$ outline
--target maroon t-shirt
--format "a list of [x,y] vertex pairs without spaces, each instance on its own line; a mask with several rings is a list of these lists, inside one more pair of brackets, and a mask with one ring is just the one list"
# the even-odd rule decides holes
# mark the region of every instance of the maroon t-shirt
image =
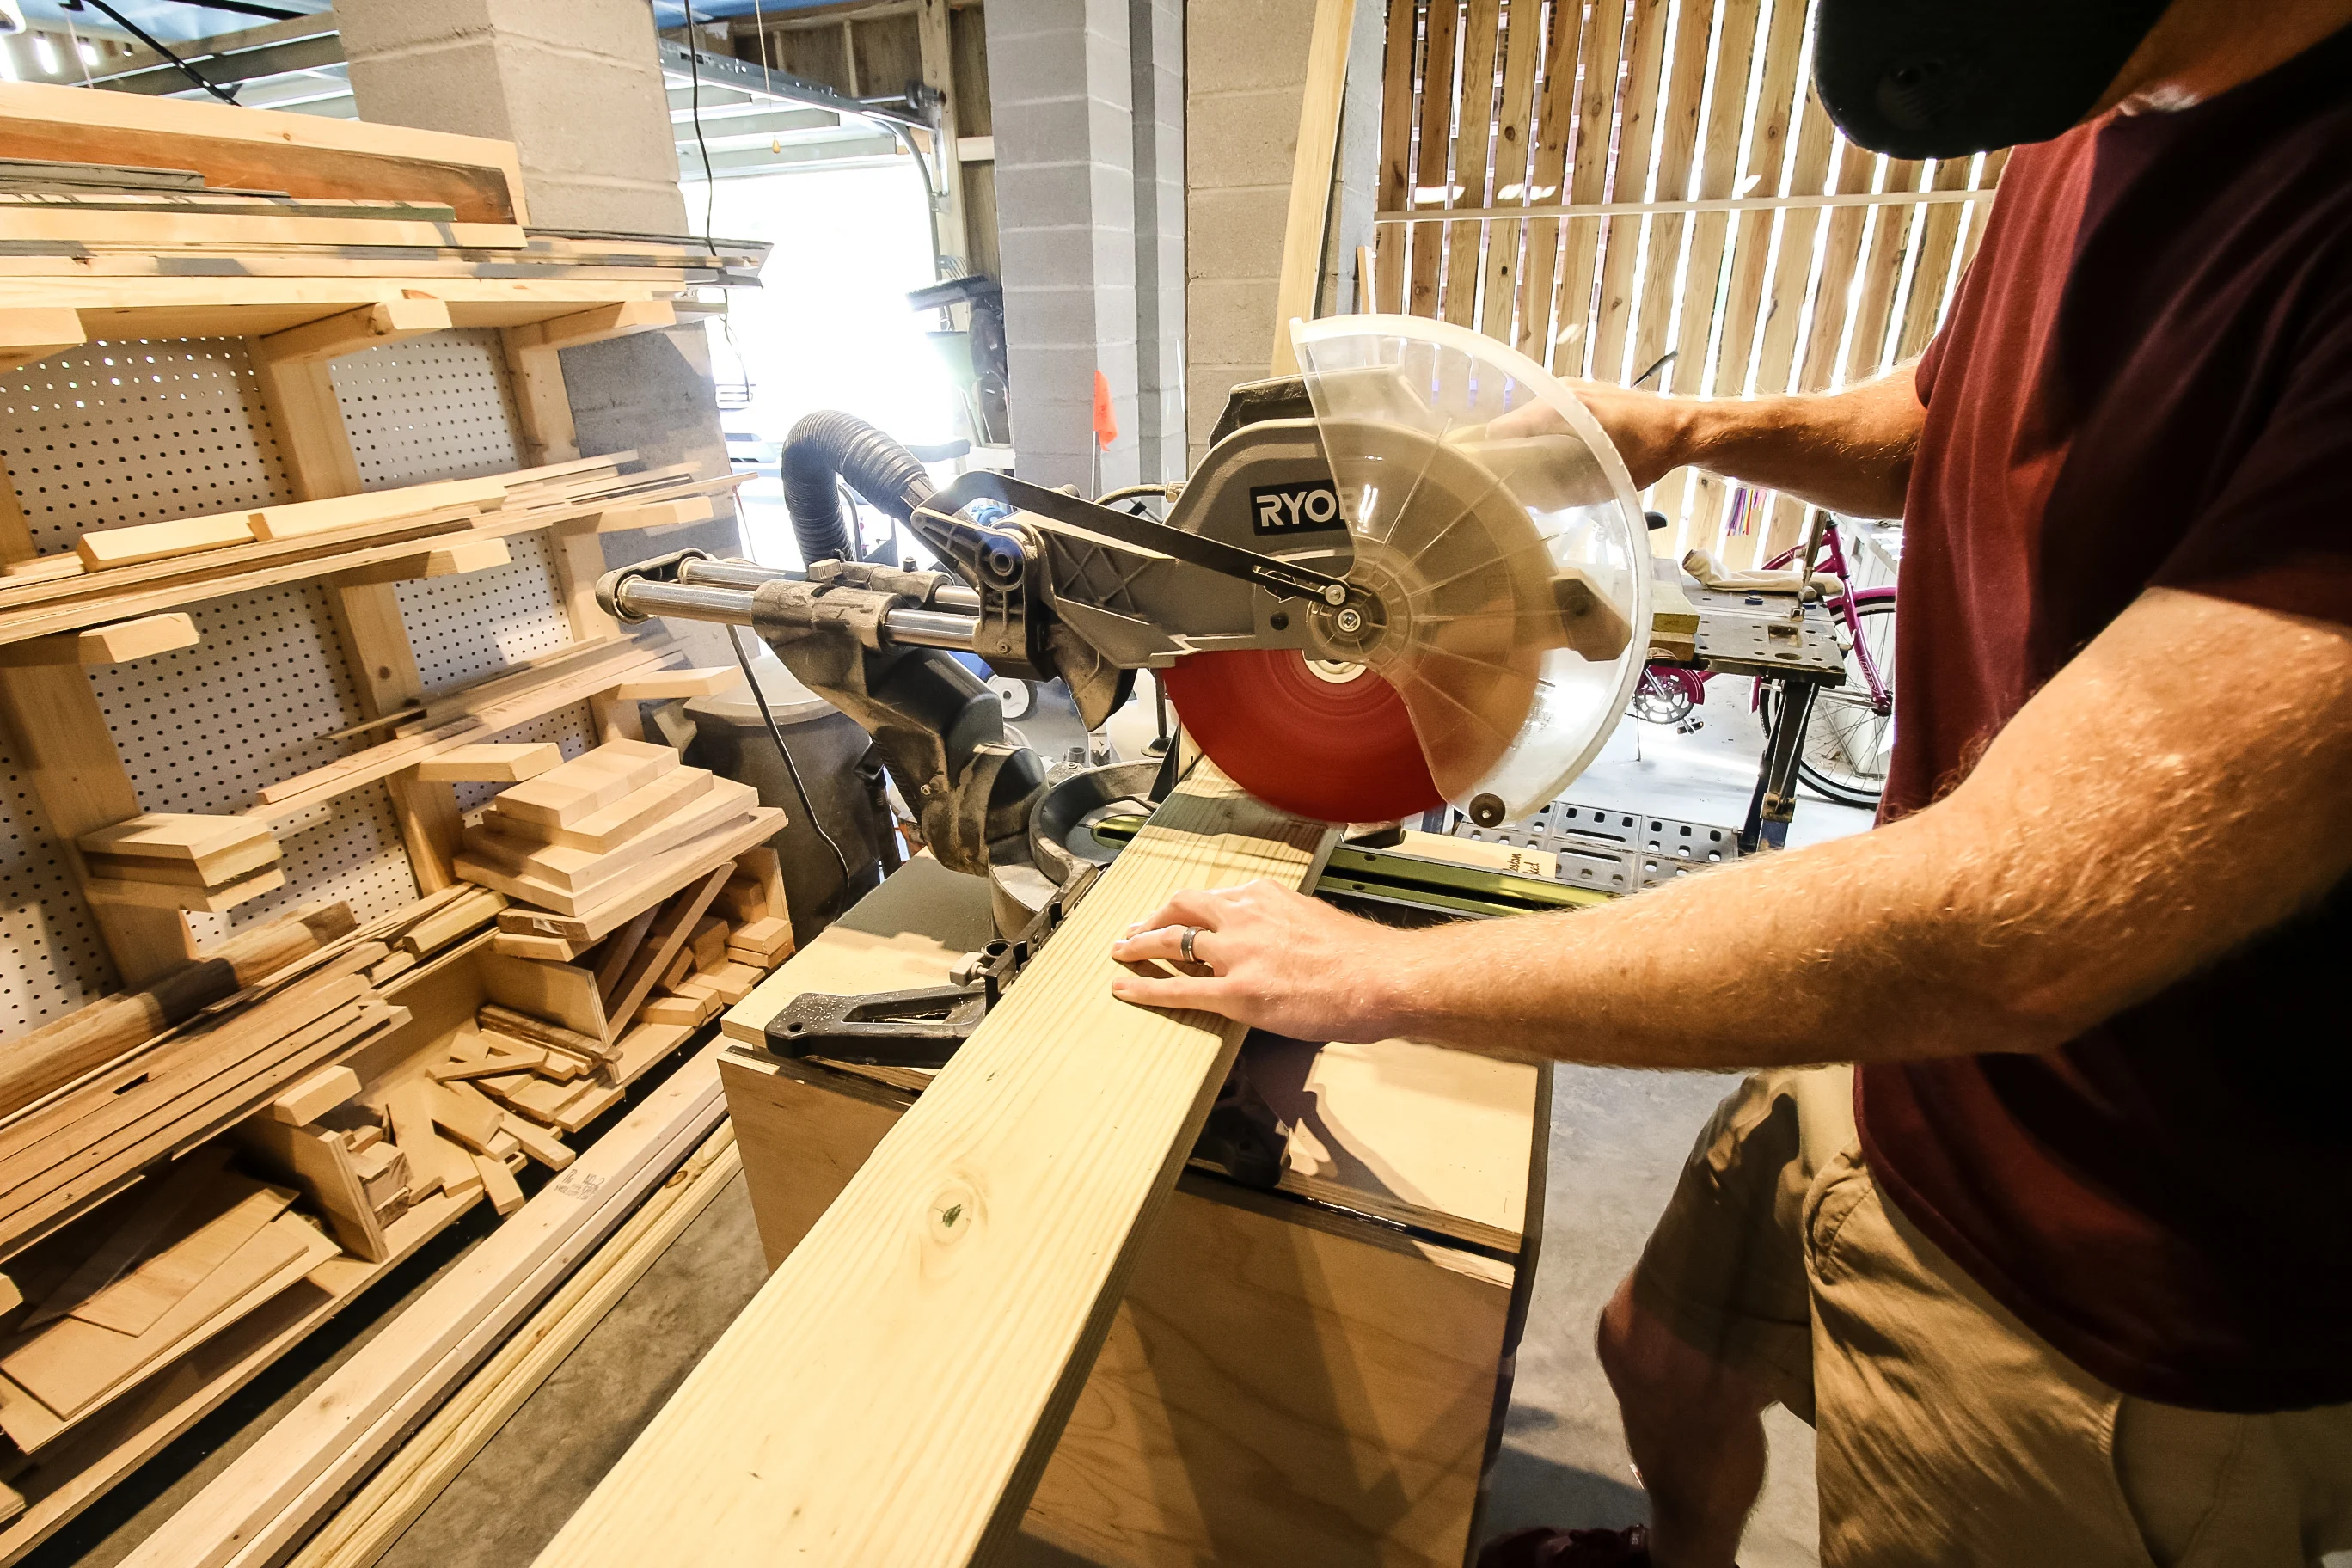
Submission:
[[[1908,492],[1899,599],[1897,738],[1882,816],[1891,820],[1947,791],[2033,692],[2151,584],[2352,624],[2352,30],[2256,80],[2186,111],[2105,118],[2011,156],[1982,247],[1916,379],[1927,416]],[[2344,989],[2352,973],[2352,883],[2312,911],[2047,1055],[1988,1055],[1862,1068],[1855,1097],[1866,1155],[1885,1192],[1982,1286],[2076,1363],[2116,1388],[2159,1402],[2246,1412],[2352,1402],[2352,1045]],[[2263,701],[2294,694],[2296,669],[2253,674]],[[2168,825],[2154,817],[2130,830],[2161,839]]]

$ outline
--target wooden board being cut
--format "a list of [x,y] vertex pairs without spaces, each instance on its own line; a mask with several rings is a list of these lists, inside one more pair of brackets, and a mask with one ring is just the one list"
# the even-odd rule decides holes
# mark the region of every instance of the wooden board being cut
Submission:
[[[1010,1542],[1122,1294],[1142,1233],[1165,1202],[1242,1033],[1221,1018],[1127,1007],[1109,995],[1111,937],[1175,891],[1270,878],[1297,888],[1311,880],[1330,835],[1266,810],[1220,779],[1197,774],[1173,794],[844,1193],[538,1561],[545,1568],[743,1562],[958,1564]],[[827,1353],[811,1358],[799,1348],[821,1337]]]

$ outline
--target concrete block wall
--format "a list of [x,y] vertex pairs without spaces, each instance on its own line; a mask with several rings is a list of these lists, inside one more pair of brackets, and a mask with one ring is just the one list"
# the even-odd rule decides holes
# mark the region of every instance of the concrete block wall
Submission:
[[[1232,385],[1268,375],[1275,341],[1278,278],[1316,0],[1191,0],[1186,47],[1187,234],[1187,403],[1191,461],[1198,462]],[[1380,79],[1385,8],[1379,0],[1357,0],[1331,213],[1327,219],[1324,277],[1318,315],[1353,310],[1355,247],[1370,243],[1377,165]]]
[[[991,0],[986,25],[997,206],[1014,439],[1021,476],[1040,484],[1111,487],[1137,482],[1139,473],[1135,152],[1129,0]],[[1093,426],[1094,380],[1099,370],[1108,383],[1119,437],[1097,460]]]
[[1275,303],[1315,0],[1190,0],[1186,43],[1187,215],[1187,405],[1191,461],[1197,462],[1233,384],[1267,376],[1274,342]]
[[516,142],[533,225],[676,234],[688,227],[666,98],[656,60],[652,13],[643,0],[345,0],[336,11],[355,100],[363,119]]

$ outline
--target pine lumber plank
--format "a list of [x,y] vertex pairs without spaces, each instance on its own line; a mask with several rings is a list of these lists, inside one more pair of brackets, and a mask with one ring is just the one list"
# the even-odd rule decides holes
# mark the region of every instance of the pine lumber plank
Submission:
[[418,777],[428,782],[481,782],[517,783],[546,772],[562,763],[561,749],[552,742],[527,742],[523,743],[487,743],[461,746],[435,756],[418,765]]
[[226,857],[249,846],[275,842],[268,826],[237,816],[149,812],[82,835],[76,841],[85,852],[182,862],[204,870],[211,870]]
[[112,1233],[66,1279],[47,1294],[40,1305],[16,1326],[21,1331],[71,1314],[78,1306],[114,1282],[127,1267],[150,1253],[196,1199],[208,1194],[225,1166],[228,1151],[217,1147],[198,1152],[172,1171],[173,1181],[151,1183],[132,1194]]
[[470,1084],[444,1082],[433,1085],[429,1097],[433,1121],[474,1153],[491,1154],[500,1129],[500,1112]]
[[289,1206],[296,1194],[231,1173],[215,1182],[201,1210],[183,1211],[181,1231],[190,1213],[201,1215],[200,1222],[178,1236],[166,1235],[163,1246],[74,1308],[70,1317],[130,1337],[144,1333],[171,1309],[208,1279],[247,1242]]
[[[1399,211],[1407,206],[1411,132],[1413,116],[1417,16],[1415,0],[1389,0],[1384,47],[1379,174],[1375,202],[1376,211]],[[1381,226],[1375,233],[1376,297],[1373,310],[1398,314],[1402,309],[1405,229],[1393,226]]]
[[341,586],[375,585],[471,574],[513,563],[512,551],[503,536],[489,536],[460,540],[425,549],[421,554],[385,561],[376,565],[334,574],[332,584]]
[[[1444,205],[1442,195],[1448,184],[1448,158],[1452,124],[1454,66],[1460,7],[1441,3],[1427,7],[1417,165],[1411,193],[1413,205]],[[1433,317],[1438,314],[1438,289],[1441,280],[1442,248],[1434,231],[1412,235],[1410,281],[1403,306],[1407,313]],[[1423,191],[1441,192],[1439,196],[1424,203]]]
[[554,1171],[563,1171],[576,1160],[576,1152],[555,1136],[521,1117],[503,1112],[502,1131],[515,1139],[530,1158]]
[[348,1067],[340,1064],[320,1069],[302,1079],[272,1103],[269,1112],[275,1120],[286,1124],[299,1126],[315,1121],[328,1110],[358,1096],[362,1086],[357,1074]]
[[494,475],[405,486],[389,489],[284,503],[254,510],[247,514],[254,539],[276,542],[398,520],[454,508],[496,507],[503,504],[507,491],[504,478]]
[[709,520],[717,514],[710,496],[689,496],[668,500],[645,501],[628,505],[610,507],[595,514],[593,531],[598,534],[619,531],[660,530]]
[[494,932],[491,950],[505,956],[568,963],[585,955],[593,944],[574,942],[560,937],[532,935],[499,931]]
[[525,1198],[512,1173],[502,1161],[478,1152],[473,1156],[473,1162],[483,1186],[484,1193],[497,1213],[502,1216],[513,1214],[522,1206]]
[[229,1325],[245,1310],[293,1284],[336,1250],[331,1241],[297,1217],[286,1216],[263,1226],[140,1335],[124,1335],[69,1318],[45,1330],[35,1342],[0,1359],[0,1369],[59,1416],[70,1420],[108,1393],[131,1380],[163,1357]]
[[570,892],[546,879],[531,875],[510,875],[471,852],[463,858],[467,878],[503,891],[520,904],[590,922],[591,912],[616,909],[633,913],[646,902],[646,881],[680,864],[729,858],[728,851],[740,852],[747,836],[756,841],[772,836],[782,816],[778,808],[758,808],[742,814],[719,813],[714,826],[634,867],[601,879],[582,892]]
[[191,617],[184,613],[168,613],[129,619],[72,634],[62,634],[0,647],[0,662],[14,664],[51,664],[97,667],[121,664],[196,646],[201,639]]
[[614,988],[618,998],[607,1014],[613,1027],[625,1026],[652,989],[655,982],[674,959],[731,871],[731,863],[709,872],[699,883],[678,894],[661,911]]
[[1333,169],[1337,155],[1355,0],[1316,0],[1277,279],[1271,374],[1293,374],[1297,367],[1289,333],[1289,321],[1315,316]]
[[791,953],[793,944],[790,922],[782,917],[772,916],[737,926],[728,937],[728,948],[746,950],[755,953],[771,966]]
[[[1196,773],[1171,795],[729,1331],[537,1562],[542,1568],[804,1560],[915,1565],[963,1563],[1009,1543],[1118,1303],[1144,1232],[1165,1201],[1243,1033],[1225,1020],[1128,1008],[1109,997],[1111,936],[1179,889],[1231,886],[1263,876],[1299,887],[1312,878],[1333,836],[1268,812],[1220,779]],[[813,1359],[793,1350],[821,1334],[827,1353]],[[792,1399],[773,1397],[787,1353]]]
[[492,1004],[550,1021],[580,1037],[603,1039],[608,1021],[593,972],[575,965],[512,958],[487,952],[479,959],[478,967],[487,997]]
[[[74,843],[81,835],[136,816],[142,806],[87,674],[77,668],[66,666],[0,667],[0,717],[50,829],[64,845],[69,868],[77,881],[86,880]],[[186,916],[177,911],[117,904],[94,908],[91,915],[124,985],[138,988],[196,955]]]
[[616,688],[614,694],[619,700],[665,700],[717,696],[741,683],[742,677],[734,666],[680,669],[630,680]]
[[93,906],[125,906],[159,910],[223,913],[285,885],[283,870],[273,861],[263,868],[239,875],[215,886],[192,887],[166,881],[125,879],[101,875],[94,866],[83,882],[83,897]]
[[678,753],[671,747],[642,742],[622,741],[602,744],[551,771],[500,794],[496,800],[499,816],[556,827],[571,824],[646,785],[679,765]]
[[656,1186],[695,1150],[723,1116],[715,1042],[689,1059],[489,1237],[465,1255],[386,1328],[336,1370],[127,1558],[122,1568],[256,1568],[276,1561],[519,1322]]
[[0,310],[0,369],[11,369],[39,361],[85,342],[88,339],[76,310],[55,307],[16,307]]
[[404,951],[422,958],[471,933],[490,921],[505,903],[504,897],[489,889],[467,887],[457,897],[416,922],[400,935],[397,942]]
[[621,979],[659,912],[659,905],[654,905],[643,910],[606,942],[594,973],[600,995],[609,1010]]

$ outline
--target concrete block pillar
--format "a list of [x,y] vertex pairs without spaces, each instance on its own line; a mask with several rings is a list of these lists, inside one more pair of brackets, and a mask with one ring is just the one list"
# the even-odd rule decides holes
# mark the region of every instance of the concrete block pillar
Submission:
[[[1021,477],[1044,484],[1112,487],[1139,480],[1139,358],[1134,89],[1129,0],[990,0],[987,47],[1013,433]],[[1097,463],[1092,421],[1096,372],[1107,379],[1120,435]]]
[[1133,122],[1139,387],[1139,464],[1142,481],[1181,480],[1188,471],[1184,395],[1184,20],[1182,0],[1129,0]]
[[[681,235],[689,228],[650,9],[643,0],[342,0],[337,12],[357,108],[362,120],[499,138],[515,142],[533,226]],[[649,466],[686,462],[708,477],[725,474],[729,467],[703,328],[691,324],[566,349],[560,358],[581,452],[592,455],[634,448]],[[598,535],[608,566],[692,544],[730,555],[743,548],[736,520],[727,515],[656,539],[634,531]],[[706,663],[728,659],[722,633],[702,623],[675,622],[670,629]]]
[[359,114],[368,121],[505,139],[518,145],[530,219],[535,226],[675,234],[688,227],[650,8],[641,0],[343,0],[336,13]]

